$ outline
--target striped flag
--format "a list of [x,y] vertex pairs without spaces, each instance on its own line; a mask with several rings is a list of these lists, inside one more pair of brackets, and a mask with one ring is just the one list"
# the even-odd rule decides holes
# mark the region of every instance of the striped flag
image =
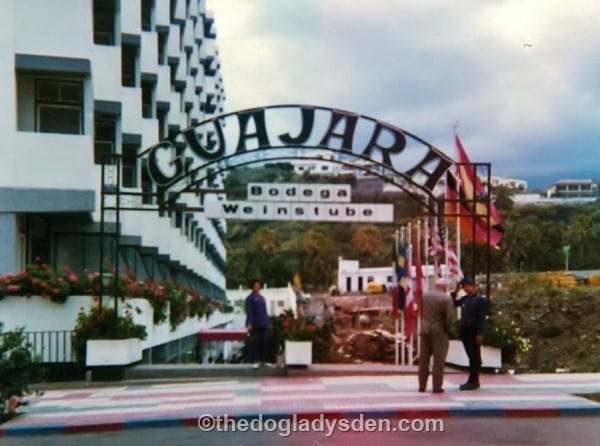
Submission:
[[[409,274],[412,284],[408,286],[404,314],[404,327],[405,337],[410,338],[413,334],[418,313],[422,306],[423,280],[422,266],[420,256],[420,251],[417,244],[414,245],[418,247],[413,251],[413,260],[415,268],[415,276],[413,277]],[[407,271],[411,270],[407,265]]]
[[[463,147],[457,133],[455,139],[457,154],[457,169],[456,176],[449,171],[447,175],[446,195],[447,199],[447,214],[458,214],[461,226],[461,232],[465,239],[474,239],[475,243],[488,244],[488,228],[489,230],[489,244],[493,247],[497,247],[503,236],[504,231],[501,225],[502,219],[494,204],[482,202],[481,197],[487,194],[486,189],[477,175]],[[457,179],[460,179],[460,190],[457,186]],[[489,229],[487,222],[489,213]]]
[[434,225],[427,226],[428,238],[429,242],[428,247],[428,254],[432,257],[438,257],[444,254],[444,250],[443,241],[441,234],[440,235],[441,229],[438,225]]
[[448,267],[448,279],[457,283],[463,278],[463,274],[456,254],[453,248],[452,244],[450,240],[448,240],[446,246],[446,260]]
[[441,233],[441,228],[438,224],[434,224],[426,227],[427,235],[429,241],[428,246],[428,253],[433,259],[435,278],[436,276],[436,282],[441,281],[443,277],[441,265],[441,257],[444,255],[445,251],[443,243],[443,239]]

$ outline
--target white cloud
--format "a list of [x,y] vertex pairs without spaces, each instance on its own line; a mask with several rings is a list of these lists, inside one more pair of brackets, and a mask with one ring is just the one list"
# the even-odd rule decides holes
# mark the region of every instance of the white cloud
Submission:
[[481,2],[477,0],[376,0],[264,0],[253,2],[242,0],[207,0],[207,6],[214,11],[229,110],[280,103],[309,103],[346,109],[375,117],[407,130],[435,144],[450,155],[454,154],[452,129],[456,121],[466,149],[474,161],[492,162],[494,172],[505,175],[563,177],[573,177],[583,171],[600,178],[598,147],[600,132],[597,128],[600,112],[599,62],[596,53],[600,35],[597,19],[600,15],[600,3],[596,0],[502,0]]

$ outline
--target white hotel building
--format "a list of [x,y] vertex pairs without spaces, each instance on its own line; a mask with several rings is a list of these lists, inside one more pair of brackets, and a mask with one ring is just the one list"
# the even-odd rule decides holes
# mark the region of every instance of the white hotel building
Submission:
[[[164,139],[171,138],[184,128],[223,111],[224,95],[213,15],[206,11],[205,0],[3,0],[0,18],[0,110],[0,274],[20,271],[37,257],[57,268],[67,265],[76,270],[99,271],[101,173],[100,158],[109,153],[122,154],[121,183],[125,190],[149,192],[152,184],[136,154]],[[210,297],[225,299],[224,265],[226,254],[223,242],[225,222],[207,219],[196,213],[182,211],[165,213],[139,210],[120,212],[120,265],[135,271],[140,279],[170,279],[193,287]],[[117,220],[114,213],[107,221],[114,226]],[[116,175],[114,166],[107,170]]]

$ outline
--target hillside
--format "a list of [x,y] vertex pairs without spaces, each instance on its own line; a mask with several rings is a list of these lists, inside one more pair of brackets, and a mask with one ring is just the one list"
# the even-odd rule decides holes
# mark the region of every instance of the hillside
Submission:
[[495,320],[518,329],[523,338],[529,339],[524,343],[529,346],[528,351],[517,354],[513,364],[517,369],[547,372],[563,369],[573,372],[596,372],[600,371],[600,302],[600,287],[586,285],[562,287],[541,283],[534,280],[523,280],[506,286],[492,294],[491,305],[491,315]]

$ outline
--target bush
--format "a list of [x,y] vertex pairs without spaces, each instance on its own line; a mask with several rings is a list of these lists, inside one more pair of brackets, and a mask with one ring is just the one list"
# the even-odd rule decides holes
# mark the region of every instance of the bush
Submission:
[[[512,363],[516,360],[518,353],[524,353],[530,350],[531,346],[531,342],[529,338],[523,335],[521,330],[514,320],[508,320],[501,311],[498,311],[491,316],[487,316],[483,336],[483,344],[492,347],[500,348],[502,352],[502,361],[505,363]],[[459,339],[460,327],[460,320],[457,320],[450,336],[455,339]]]
[[114,309],[103,307],[94,307],[89,313],[85,313],[82,308],[78,315],[73,336],[73,348],[75,351],[78,362],[84,363],[86,356],[86,346],[87,340],[94,339],[121,339],[138,338],[144,340],[147,335],[146,328],[142,325],[134,324],[129,311],[127,312],[125,317],[121,316],[116,316]]
[[0,324],[0,420],[5,420],[13,414],[16,407],[21,404],[20,398],[30,392],[29,385],[33,382],[40,382],[43,377],[43,370],[39,361],[33,357],[30,350],[31,346],[27,343],[23,332],[23,328],[10,332],[2,333],[2,324]]

